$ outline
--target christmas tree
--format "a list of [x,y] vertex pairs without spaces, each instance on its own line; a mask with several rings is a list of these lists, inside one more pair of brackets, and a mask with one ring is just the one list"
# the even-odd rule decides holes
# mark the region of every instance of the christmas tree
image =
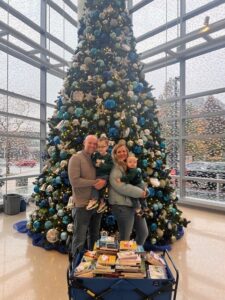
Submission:
[[[72,64],[64,81],[64,86],[58,97],[54,114],[49,121],[50,130],[47,146],[47,160],[41,174],[37,179],[34,188],[37,209],[30,216],[27,226],[31,233],[37,233],[41,235],[46,245],[64,245],[73,233],[71,210],[66,206],[72,193],[67,171],[68,161],[73,154],[82,149],[85,136],[93,133],[99,137],[104,134],[110,139],[110,150],[121,138],[125,141],[129,149],[138,159],[138,166],[142,169],[143,177],[148,186],[149,195],[147,200],[150,211],[147,221],[149,226],[149,243],[161,245],[173,242],[180,237],[183,227],[187,225],[187,220],[181,217],[182,212],[176,206],[177,196],[170,182],[169,170],[166,165],[166,159],[167,155],[165,142],[161,137],[160,126],[157,116],[156,104],[151,91],[152,89],[144,79],[143,65],[140,61],[135,48],[136,44],[132,29],[132,25],[125,6],[125,0],[91,0],[86,1],[84,15],[80,22],[78,33],[79,42],[73,58]],[[109,210],[103,217],[102,228],[111,233],[116,230],[115,221]]]

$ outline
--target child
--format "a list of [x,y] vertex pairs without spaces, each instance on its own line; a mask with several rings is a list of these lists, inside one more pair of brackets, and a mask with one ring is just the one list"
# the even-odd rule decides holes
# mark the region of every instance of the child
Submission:
[[[96,178],[99,178],[108,180],[110,172],[112,168],[113,164],[111,156],[107,151],[108,151],[108,146],[109,142],[107,138],[103,136],[98,139],[97,153],[96,151],[92,156],[92,159],[93,163],[96,168]],[[103,189],[99,191],[94,188],[92,190],[92,197],[88,204],[86,208],[88,210],[94,209],[94,208],[98,207],[97,212],[100,213],[104,212],[107,208],[106,204],[104,200],[104,187]]]
[[[143,180],[141,170],[140,168],[137,168],[137,160],[138,160],[133,154],[129,154],[129,155],[126,162],[127,166],[127,168],[126,175],[123,175],[119,180],[118,178],[118,182],[122,182],[129,183],[131,184],[139,187],[146,191],[146,198],[148,195],[148,190],[146,190],[146,185]],[[132,198],[130,199],[133,201],[133,205],[136,210],[137,215],[140,216],[144,216],[144,215],[149,213],[149,209],[146,200],[140,200]]]

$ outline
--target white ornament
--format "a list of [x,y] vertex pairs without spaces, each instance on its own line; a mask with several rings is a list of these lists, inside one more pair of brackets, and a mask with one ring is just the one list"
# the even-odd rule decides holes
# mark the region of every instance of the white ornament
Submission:
[[160,183],[158,179],[156,178],[150,178],[149,180],[153,188],[154,187],[159,187],[160,185]]
[[47,239],[49,243],[56,243],[59,239],[59,232],[55,229],[52,229],[48,230],[48,231],[46,235],[46,239]]

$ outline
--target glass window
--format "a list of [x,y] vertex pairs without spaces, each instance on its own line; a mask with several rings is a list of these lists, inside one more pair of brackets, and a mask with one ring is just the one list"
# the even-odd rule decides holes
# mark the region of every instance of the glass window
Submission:
[[209,0],[197,0],[193,1],[185,1],[186,3],[186,12],[189,12],[204,5],[209,3]]
[[8,76],[9,86],[8,90],[23,95],[37,99],[41,98],[40,97],[40,70],[18,59],[11,56],[9,56],[9,72]]
[[54,76],[50,74],[47,74],[47,102],[51,104],[55,104],[55,100],[56,100],[58,95],[60,91],[63,86],[63,80],[60,78]]
[[59,39],[63,41],[64,40],[63,33],[63,17],[53,9],[50,6],[49,11],[48,19],[47,23],[49,26],[48,30],[49,32],[50,33]]
[[208,53],[191,59],[186,62],[186,89],[187,94],[195,93],[204,91],[212,89],[221,88],[225,86],[224,80],[225,76],[225,59],[224,61],[225,53],[225,48],[219,50]]
[[[170,78],[174,78],[179,77],[179,64],[175,64],[175,65],[168,66],[167,68],[162,68],[151,72],[146,74],[146,81],[148,81],[150,85],[152,85],[154,89],[152,92],[154,96],[154,97],[158,98],[158,99],[162,97],[163,94],[166,94],[167,88],[168,90],[166,82],[169,81]],[[167,98],[168,99],[170,97],[167,97]],[[167,94],[168,95],[168,91]]]
[[205,161],[218,162],[225,161],[225,138],[209,138],[205,137],[204,139],[194,139],[186,140],[185,143],[185,152],[191,162],[200,161]]
[[9,15],[9,25],[15,29],[19,32],[23,34],[27,37],[28,37],[34,41],[39,44],[40,42],[40,33],[36,31],[18,19],[12,15]]
[[24,116],[38,118],[40,119],[40,105],[38,104],[27,101],[25,101],[21,99],[12,97],[8,97],[8,112],[11,113],[15,113]]
[[2,154],[3,158],[1,158],[2,164],[4,167],[2,173],[3,176],[11,177],[17,175],[26,175],[39,174],[40,170],[40,141],[35,139],[30,139],[15,137],[12,138],[8,137],[9,138],[4,137]]
[[7,96],[2,94],[0,94],[0,111],[7,112]]
[[28,136],[39,137],[40,135],[40,122],[33,121],[27,120],[20,118],[9,117],[3,116],[0,115],[0,134],[1,132],[5,134],[7,132],[10,134],[24,136]]
[[[73,49],[75,50],[75,49],[77,45],[77,28],[72,25],[71,23],[66,20],[65,21],[65,40],[64,42]],[[72,54],[71,55],[72,57]]]
[[0,88],[3,89],[7,90],[7,75],[8,77],[7,70],[7,54],[1,51],[0,52],[0,67],[1,65],[0,72],[0,79],[1,77],[0,84]]
[[20,1],[16,0],[8,0],[10,6],[11,6],[23,14],[28,18],[37,24],[40,25],[40,0],[31,0],[33,1],[28,0],[24,0]]

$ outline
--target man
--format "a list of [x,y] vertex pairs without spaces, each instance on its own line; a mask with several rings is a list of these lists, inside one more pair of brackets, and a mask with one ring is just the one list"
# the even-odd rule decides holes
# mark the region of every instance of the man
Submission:
[[71,254],[74,256],[79,252],[83,250],[86,240],[88,232],[88,249],[92,250],[95,242],[99,237],[100,226],[102,214],[97,213],[96,209],[92,210],[86,210],[86,206],[91,198],[92,187],[98,190],[102,189],[106,185],[106,180],[102,179],[96,179],[96,171],[92,163],[91,156],[97,149],[97,137],[93,135],[88,135],[84,141],[84,149],[71,157],[69,161],[68,169],[69,179],[72,186],[73,196],[73,200],[75,207],[72,212],[74,219],[74,230],[73,234]]

